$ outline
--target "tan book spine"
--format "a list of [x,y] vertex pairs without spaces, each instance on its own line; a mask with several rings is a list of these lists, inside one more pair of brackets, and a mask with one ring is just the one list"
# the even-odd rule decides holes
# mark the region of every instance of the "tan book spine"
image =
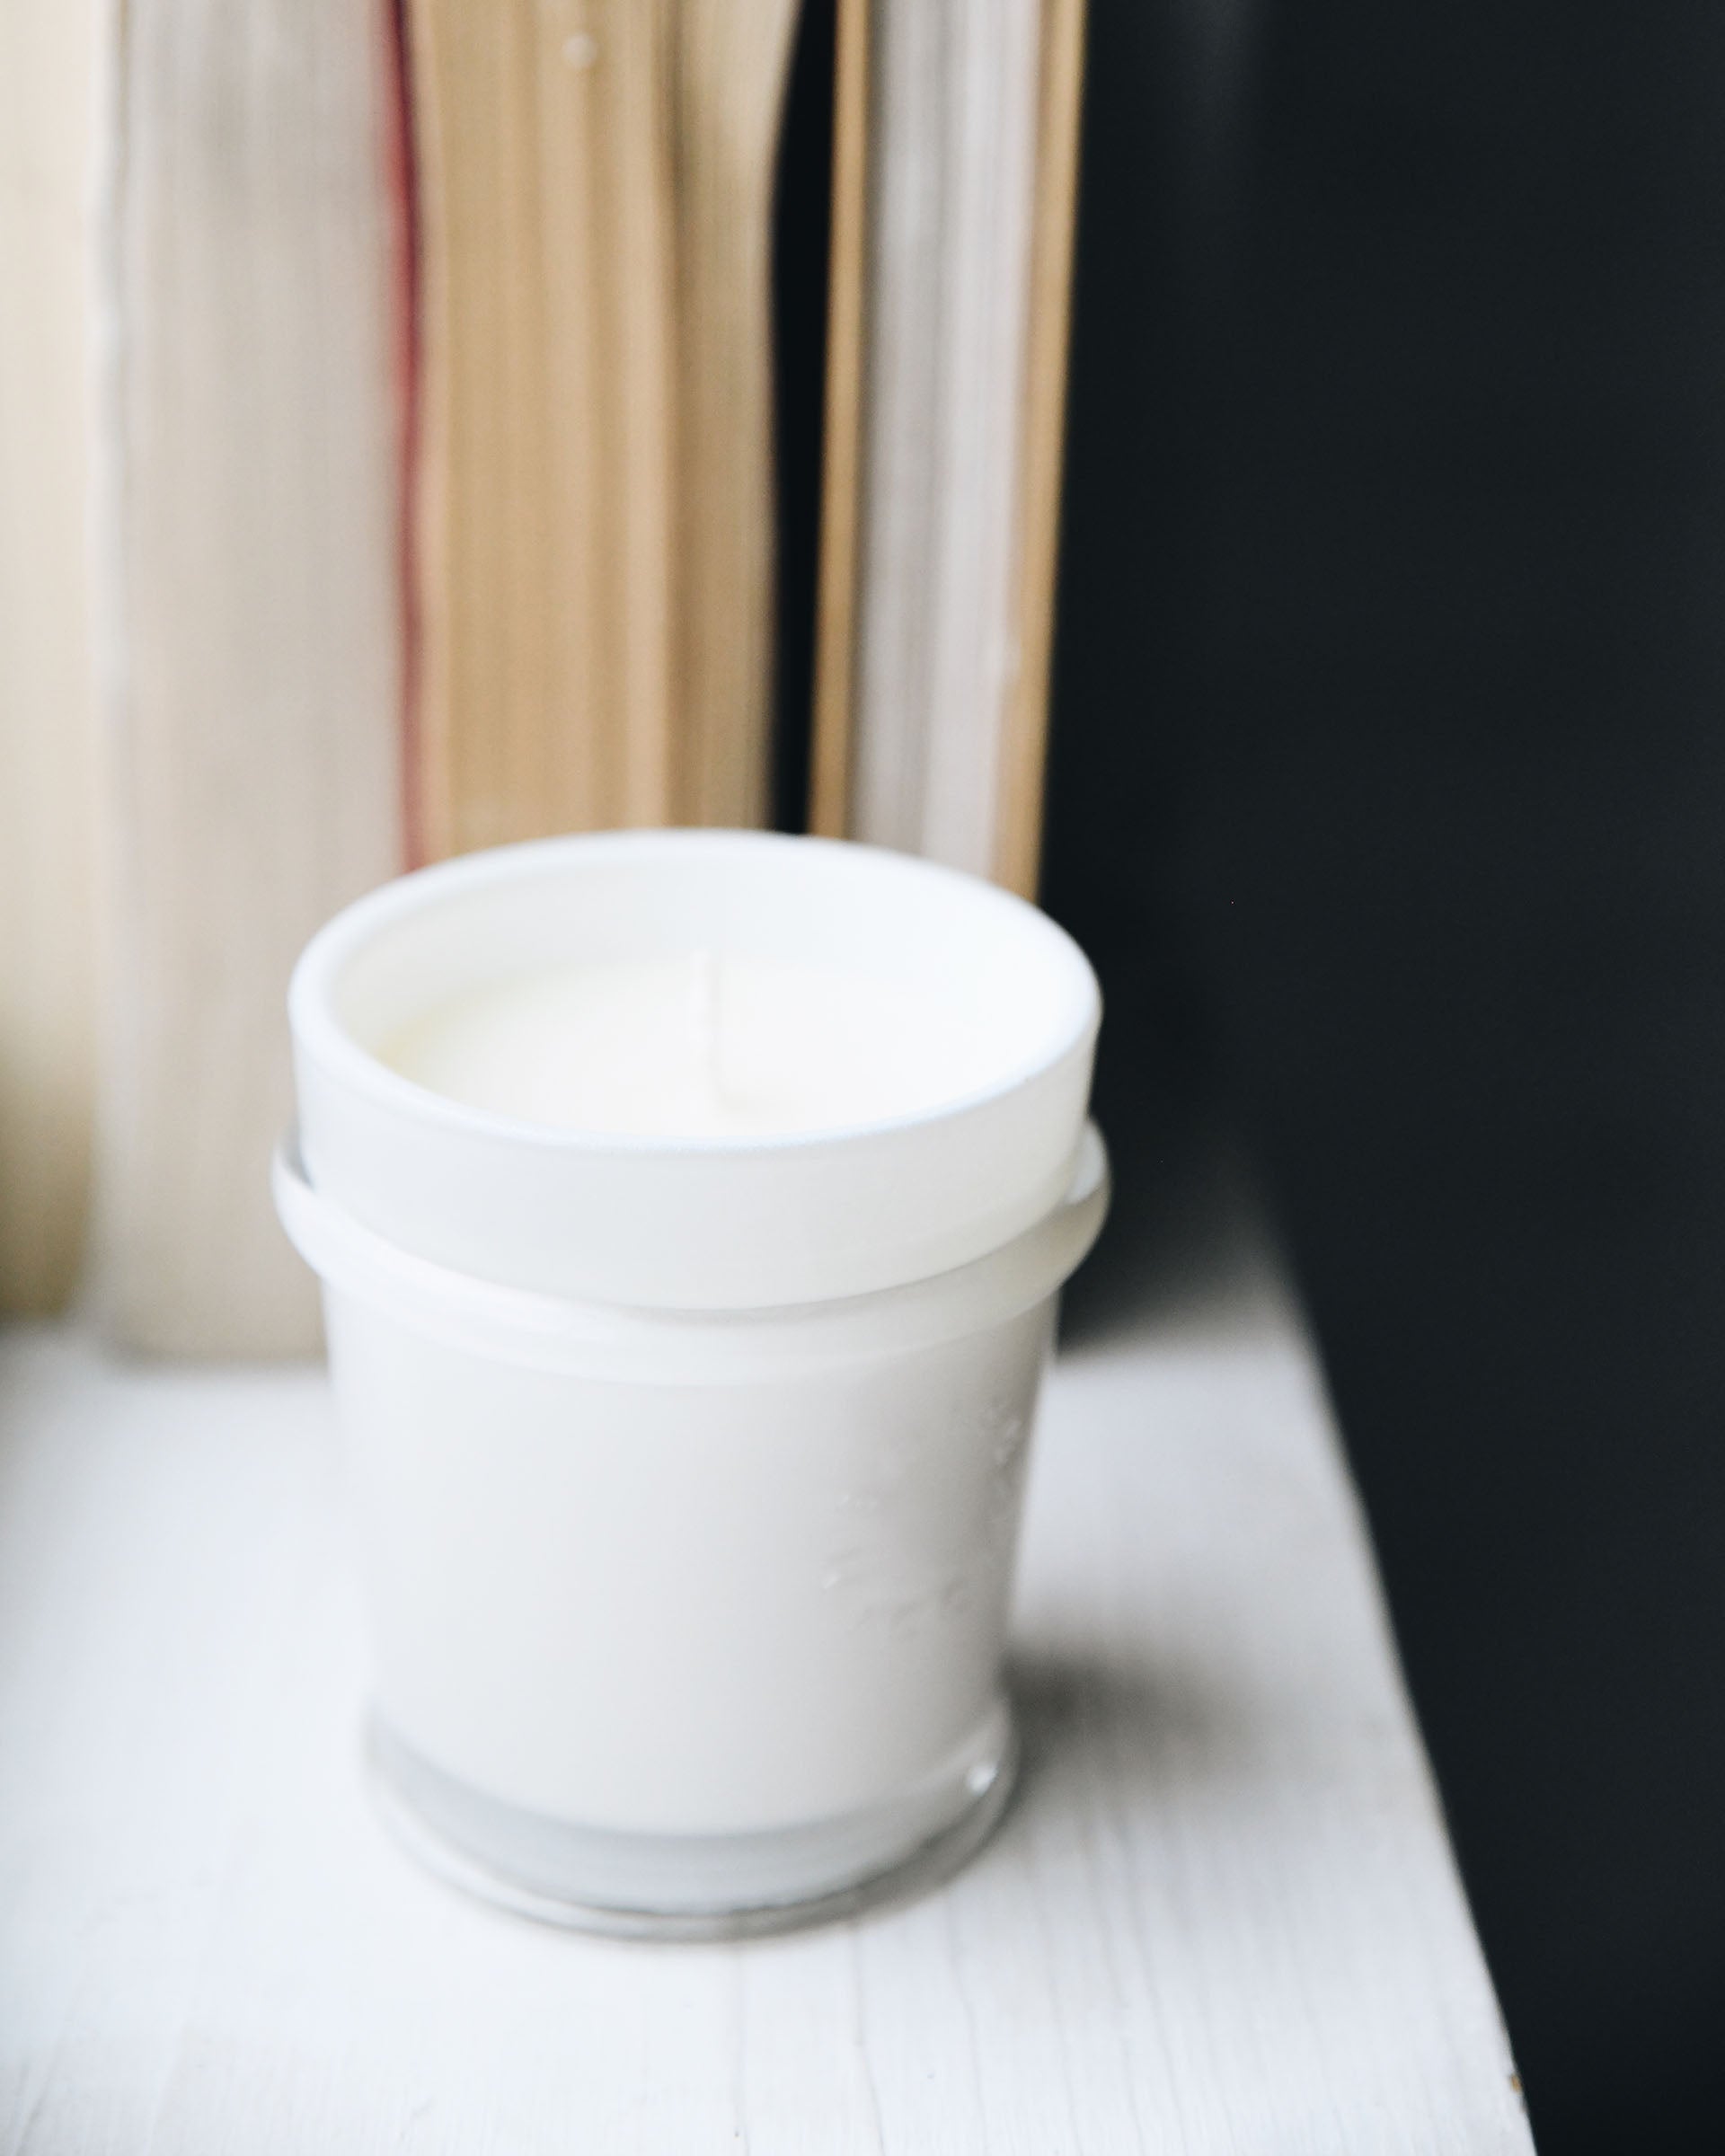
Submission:
[[756,826],[769,817],[776,555],[773,476],[772,270],[773,210],[782,110],[799,0],[678,0],[677,146],[679,447],[676,497],[679,614],[677,691],[682,738],[676,821]]
[[475,9],[464,0],[410,0],[421,242],[423,393],[417,518],[423,655],[420,747],[424,856],[559,831],[630,824],[760,821],[765,812],[771,718],[772,574],[770,259],[772,187],[793,0],[548,0]]
[[863,384],[866,337],[871,0],[837,0],[827,363],[809,827],[817,835],[845,837],[850,818],[862,459]]
[[1083,56],[1083,0],[960,0],[935,12],[913,0],[841,0],[827,413],[810,827],[927,853],[1030,892],[1035,888],[1041,824]]

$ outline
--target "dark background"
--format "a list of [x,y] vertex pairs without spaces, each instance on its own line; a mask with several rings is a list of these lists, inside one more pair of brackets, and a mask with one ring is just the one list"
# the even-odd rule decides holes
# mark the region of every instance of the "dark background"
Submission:
[[1114,1006],[1146,1015],[1161,1056],[1109,1082],[1169,1112],[1219,1090],[1243,1121],[1297,1271],[1374,1531],[1405,1663],[1545,2154],[1725,2148],[1725,10],[1709,6],[1266,0],[1255,13],[1093,0],[1047,899],[1100,954]]
[[[1120,1206],[1154,1209],[1190,1131],[1223,1116],[1243,1131],[1298,1277],[1372,1525],[1404,1662],[1544,2153],[1725,2150],[1725,7],[1496,0],[1092,0],[1045,900],[1096,956],[1109,1002],[1101,1099],[1134,1137]],[[793,94],[779,221],[782,379],[819,380],[831,3],[812,0]],[[818,399],[792,393],[781,412],[783,820],[801,824],[818,479]]]

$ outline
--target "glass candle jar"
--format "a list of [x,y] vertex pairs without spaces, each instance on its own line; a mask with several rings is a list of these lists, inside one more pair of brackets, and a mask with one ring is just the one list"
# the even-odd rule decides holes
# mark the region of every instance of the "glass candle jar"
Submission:
[[323,1279],[334,1393],[352,1452],[378,1667],[372,1760],[389,1815],[421,1856],[491,1898],[562,1921],[625,1931],[725,1935],[809,1919],[951,1867],[986,1834],[1009,1789],[1014,1750],[1001,1667],[1027,1447],[1059,1286],[1095,1237],[1107,1200],[1103,1154],[1084,1116],[1100,1003],[1077,947],[1036,910],[968,877],[871,849],[756,834],[606,834],[475,854],[394,883],[341,915],[306,950],[290,994],[301,1122],[276,1162],[277,1199],[290,1236]]

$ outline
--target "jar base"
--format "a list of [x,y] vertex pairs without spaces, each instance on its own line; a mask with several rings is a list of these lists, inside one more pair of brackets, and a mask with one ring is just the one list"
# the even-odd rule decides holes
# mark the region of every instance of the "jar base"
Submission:
[[372,1798],[394,1839],[430,1872],[482,1901],[548,1924],[614,1937],[683,1941],[738,1940],[841,1920],[882,1904],[912,1898],[945,1881],[982,1847],[1007,1807],[1016,1776],[1020,1750],[1009,1709],[1002,1699],[951,1760],[907,1793],[862,1813],[779,1829],[715,1835],[638,1834],[583,1827],[521,1809],[473,1789],[429,1763],[374,1716],[366,1744]]

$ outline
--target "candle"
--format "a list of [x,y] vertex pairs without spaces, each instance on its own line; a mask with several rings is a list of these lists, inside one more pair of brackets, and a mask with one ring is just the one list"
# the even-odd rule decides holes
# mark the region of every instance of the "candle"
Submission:
[[547,1125],[602,1134],[698,1137],[818,1132],[931,1109],[980,1087],[992,1074],[986,1043],[936,994],[911,983],[702,946],[684,954],[544,969],[473,991],[420,1014],[379,1049],[382,1061],[406,1077],[456,1101]]
[[323,1277],[335,1392],[353,1450],[378,1664],[375,1761],[386,1810],[421,1856],[491,1897],[566,1921],[633,1931],[738,1931],[848,1905],[889,1879],[957,1860],[998,1814],[1013,1753],[1000,1673],[1024,1462],[1058,1285],[1094,1235],[1106,1197],[1101,1151],[1083,1122],[1097,1012],[1093,977],[1071,941],[1035,910],[962,876],[862,848],[737,834],[663,832],[556,841],[465,858],[374,893],[314,940],[291,991],[301,1127],[277,1162],[277,1196],[289,1234]]

